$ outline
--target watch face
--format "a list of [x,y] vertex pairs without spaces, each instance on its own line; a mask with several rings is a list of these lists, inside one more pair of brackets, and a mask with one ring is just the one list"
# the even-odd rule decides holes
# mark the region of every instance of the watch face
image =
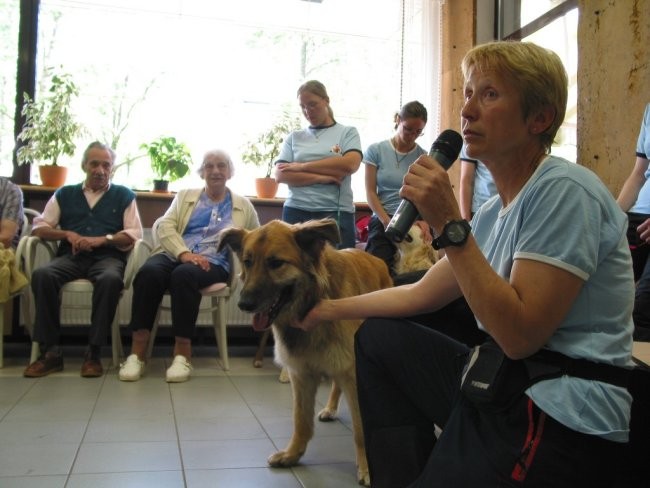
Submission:
[[459,243],[463,242],[467,235],[467,231],[461,222],[451,222],[446,231],[446,233],[451,243]]

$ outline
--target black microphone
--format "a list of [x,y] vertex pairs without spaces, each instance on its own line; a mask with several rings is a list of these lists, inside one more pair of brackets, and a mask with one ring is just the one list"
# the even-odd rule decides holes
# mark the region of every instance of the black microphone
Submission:
[[[433,158],[447,171],[458,157],[463,143],[462,137],[458,132],[448,129],[441,133],[432,145],[429,154]],[[402,199],[400,204],[385,230],[385,235],[394,242],[398,243],[402,241],[417,218],[419,213],[416,207],[408,199]]]

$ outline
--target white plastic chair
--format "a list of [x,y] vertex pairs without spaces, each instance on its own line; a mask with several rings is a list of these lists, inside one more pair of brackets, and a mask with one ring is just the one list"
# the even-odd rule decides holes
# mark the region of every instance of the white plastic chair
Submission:
[[[62,287],[60,305],[61,325],[89,325],[92,308],[92,300],[93,284],[88,279],[78,279],[67,283]],[[60,241],[47,241],[35,236],[28,236],[21,239],[26,241],[24,245],[25,273],[30,281],[33,271],[41,265],[55,257]],[[135,242],[134,248],[128,254],[124,277],[124,287],[121,293],[121,298],[131,286],[134,276],[142,262],[142,248],[144,243],[141,239]],[[120,330],[119,315],[119,303],[111,327],[111,340],[113,365],[118,366],[123,352]],[[33,336],[33,321],[31,311],[31,306],[27,304],[24,315],[25,323],[32,338]],[[33,340],[32,345],[30,363],[38,359],[40,348],[38,343]],[[31,302],[33,303],[31,288],[29,293]],[[80,299],[75,299],[75,295]]]
[[[202,297],[199,313],[211,313],[212,319],[212,324],[207,326],[213,327],[220,357],[224,371],[229,371],[229,360],[227,342],[227,313],[228,303],[235,280],[238,273],[236,260],[232,259],[232,254],[229,250],[230,270],[228,281],[224,283],[216,283],[200,290]],[[171,312],[170,296],[166,292],[158,310],[151,333],[147,353],[147,357],[151,357],[156,334],[160,325],[160,316],[163,311]],[[152,239],[154,248],[158,246],[157,226],[159,221],[157,220],[152,227]],[[206,327],[206,325],[197,323],[196,327]]]
[[[5,324],[4,322],[6,310],[12,307],[16,297],[20,297],[21,301],[27,300],[29,294],[25,293],[29,285],[28,286],[11,295],[7,301],[0,304],[0,368],[3,368],[3,361],[4,357],[3,353],[4,349],[4,330]],[[24,247],[23,237],[29,234],[31,227],[30,216],[32,220],[41,213],[31,208],[24,208],[23,211],[24,217],[21,229],[20,236],[21,239],[15,253],[17,263],[19,270],[23,271],[22,259],[23,261]]]

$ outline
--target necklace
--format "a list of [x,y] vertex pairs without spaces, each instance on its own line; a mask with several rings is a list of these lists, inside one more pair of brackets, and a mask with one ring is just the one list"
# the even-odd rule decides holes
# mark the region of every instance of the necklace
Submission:
[[394,151],[396,162],[396,167],[399,168],[401,163],[403,162],[413,149],[414,148],[412,148],[405,153],[404,152],[401,158],[398,156],[397,145],[394,140],[391,140],[391,141]]
[[309,129],[313,136],[315,137],[316,141],[319,141],[320,136],[328,130],[336,124],[334,124],[326,127],[319,126],[315,127],[309,127]]

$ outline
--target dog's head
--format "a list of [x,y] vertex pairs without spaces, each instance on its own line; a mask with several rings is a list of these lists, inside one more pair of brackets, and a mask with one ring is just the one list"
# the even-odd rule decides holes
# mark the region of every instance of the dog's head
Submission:
[[429,243],[425,242],[423,230],[417,225],[413,225],[401,242],[397,243],[396,268],[397,274],[402,273],[427,269],[433,265],[437,259],[435,251]]
[[222,250],[225,246],[229,246],[239,259],[242,268],[241,277],[243,284],[238,305],[241,310],[254,313],[253,326],[259,330],[266,329],[275,321],[287,322],[296,317],[303,318],[322,295],[323,284],[322,279],[321,260],[325,247],[339,242],[340,237],[336,222],[330,218],[293,225],[275,220],[251,231],[239,228],[227,229],[220,234],[218,249]]

